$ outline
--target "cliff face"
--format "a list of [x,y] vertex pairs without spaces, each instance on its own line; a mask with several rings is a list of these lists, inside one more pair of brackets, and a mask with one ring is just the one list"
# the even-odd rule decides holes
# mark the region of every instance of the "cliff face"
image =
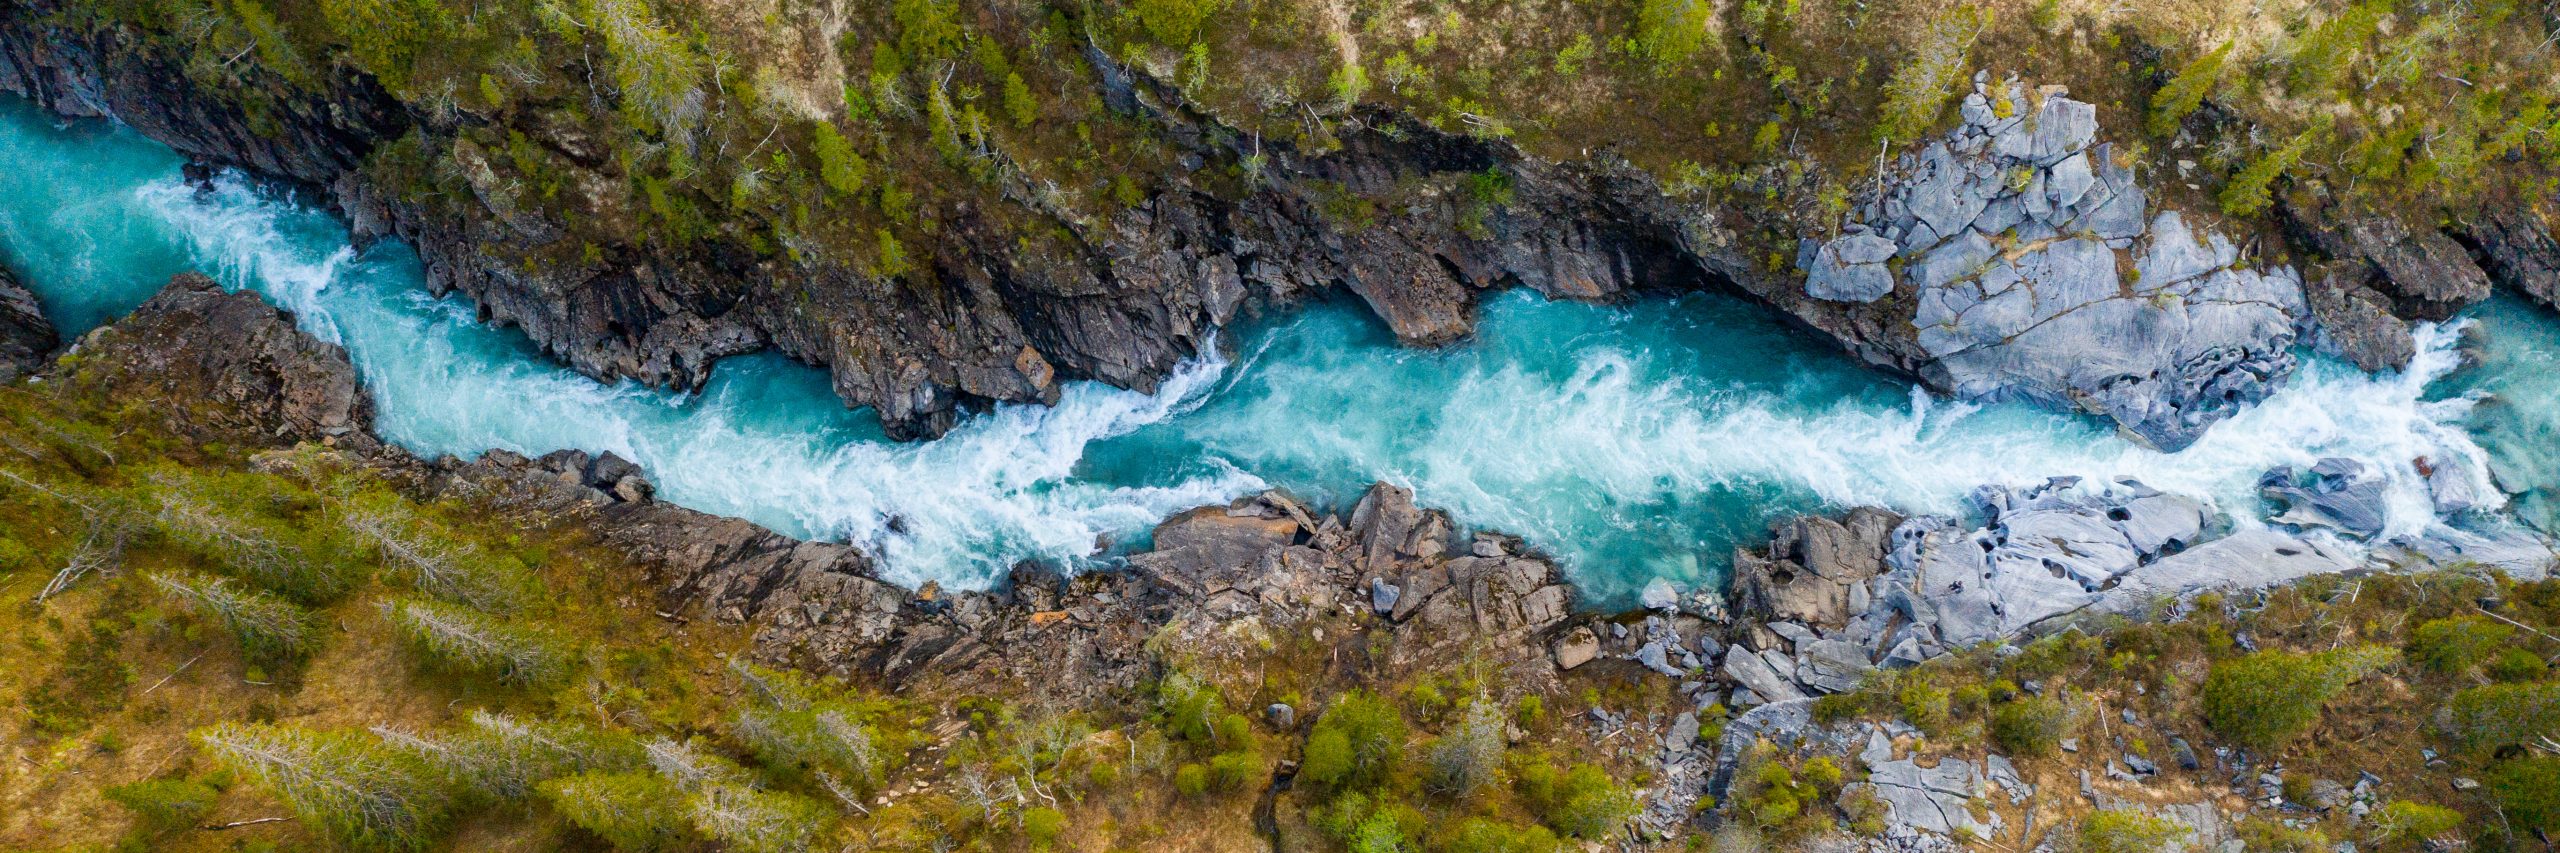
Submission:
[[38,369],[58,343],[58,336],[30,292],[12,278],[6,269],[0,269],[0,382],[7,382]]

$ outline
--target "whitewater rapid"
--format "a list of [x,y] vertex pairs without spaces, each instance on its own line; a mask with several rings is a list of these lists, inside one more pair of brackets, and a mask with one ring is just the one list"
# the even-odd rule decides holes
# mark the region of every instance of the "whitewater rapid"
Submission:
[[2514,373],[2442,387],[2462,366],[2463,322],[2419,327],[2419,359],[2406,371],[2374,375],[2316,356],[2281,390],[2175,455],[2143,449],[2089,419],[2016,405],[1964,406],[1887,380],[1735,299],[1701,294],[1616,308],[1548,302],[1523,292],[1488,299],[1474,340],[1432,352],[1403,349],[1355,305],[1323,304],[1229,334],[1228,345],[1182,365],[1154,395],[1074,382],[1056,407],[996,406],[930,443],[887,442],[869,413],[843,409],[820,372],[770,355],[728,359],[696,395],[594,382],[551,364],[517,333],[480,324],[467,301],[428,297],[416,256],[395,241],[357,251],[332,217],[228,174],[206,192],[179,181],[175,156],[125,131],[53,127],[21,107],[0,107],[0,259],[20,271],[72,334],[142,300],[173,272],[196,268],[292,310],[305,329],[347,347],[376,402],[382,437],[426,456],[575,449],[621,454],[646,468],[663,499],[805,536],[858,542],[878,556],[893,581],[980,588],[1023,559],[1079,564],[1136,540],[1166,514],[1279,486],[1336,505],[1375,479],[1402,483],[1467,524],[1518,534],[1558,555],[1597,600],[1623,595],[1655,576],[1711,581],[1736,545],[1760,541],[1771,517],[1851,504],[1960,514],[1975,487],[2076,476],[2100,483],[2124,478],[2209,500],[2241,526],[2259,523],[2258,476],[2269,467],[2347,455],[2382,471],[2389,483],[2388,535],[2415,534],[2436,522],[2417,463],[2454,461],[2490,497],[2492,458],[2466,428],[2486,387],[2507,398],[2555,399],[2560,379],[2520,358]]

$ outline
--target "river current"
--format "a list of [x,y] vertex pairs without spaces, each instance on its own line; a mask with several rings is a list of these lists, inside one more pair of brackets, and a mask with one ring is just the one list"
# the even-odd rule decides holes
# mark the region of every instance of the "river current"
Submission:
[[2517,514],[2551,530],[2560,441],[2560,318],[2504,296],[2451,325],[2422,327],[2420,360],[2406,372],[2371,376],[2317,355],[2276,395],[2174,455],[2138,448],[2092,420],[2023,406],[1955,404],[1890,380],[1732,297],[1702,294],[1609,307],[1547,302],[1522,292],[1488,299],[1473,340],[1434,351],[1403,349],[1356,303],[1319,304],[1233,329],[1216,352],[1185,364],[1154,396],[1079,382],[1053,407],[997,406],[933,442],[888,442],[870,412],[845,409],[820,371],[769,355],[727,359],[696,395],[593,382],[546,361],[519,333],[480,324],[467,300],[427,296],[416,255],[393,241],[358,252],[332,216],[228,174],[205,193],[180,181],[178,156],[135,133],[100,122],[62,123],[17,101],[0,98],[0,259],[31,286],[68,337],[114,319],[180,271],[198,270],[292,310],[305,329],[346,346],[377,403],[382,437],[425,455],[610,450],[644,466],[664,499],[800,535],[858,542],[880,557],[891,580],[981,588],[1024,558],[1083,565],[1135,543],[1165,514],[1278,486],[1333,506],[1380,478],[1403,484],[1467,524],[1519,534],[1557,555],[1596,601],[1618,600],[1654,577],[1711,583],[1736,545],[1754,543],[1778,514],[1874,503],[1909,511],[1961,512],[1975,486],[2068,476],[2120,478],[2209,499],[2243,525],[2261,516],[2253,484],[2266,467],[2348,455],[2383,469],[2391,480],[2390,534],[2414,534],[2435,520],[2413,460],[2456,458],[2514,491]]

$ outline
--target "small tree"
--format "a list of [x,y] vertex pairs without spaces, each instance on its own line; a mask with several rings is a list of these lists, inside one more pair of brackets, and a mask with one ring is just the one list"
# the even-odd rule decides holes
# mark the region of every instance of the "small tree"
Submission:
[[1434,742],[1428,756],[1433,788],[1463,800],[1494,779],[1500,768],[1505,747],[1502,716],[1495,703],[1480,695],[1469,707],[1465,716],[1455,729]]
[[2236,218],[2255,217],[2273,202],[2273,182],[2293,168],[2302,158],[2316,139],[2326,131],[2324,126],[2305,131],[2275,150],[2268,152],[2245,167],[2227,183],[2219,197],[2220,206],[2226,214]]
[[758,790],[745,785],[724,784],[705,787],[690,799],[689,817],[695,830],[730,849],[755,853],[791,853],[810,849],[810,843],[828,818],[824,808],[807,798],[780,792]]
[[1225,7],[1225,0],[1131,0],[1130,10],[1144,29],[1161,43],[1177,47],[1192,43],[1210,18]]
[[1955,96],[1968,76],[1970,49],[1991,21],[1989,10],[1967,4],[1932,19],[1913,44],[1913,55],[1895,72],[1887,86],[1878,126],[1879,133],[1888,140],[1912,141],[1935,126],[1948,101]]
[[538,789],[554,809],[572,823],[622,850],[656,850],[671,846],[691,835],[684,795],[676,785],[647,773],[589,773],[542,782]]
[[215,620],[234,636],[248,659],[263,663],[278,663],[299,659],[310,652],[314,641],[309,614],[298,606],[270,594],[236,587],[229,579],[153,574],[148,579],[165,594],[202,616]]
[[212,786],[196,779],[174,777],[144,780],[108,788],[104,793],[107,798],[134,813],[137,833],[144,836],[159,836],[190,829],[202,815],[211,809],[220,792]]
[[521,573],[523,567],[511,558],[493,558],[438,532],[397,501],[370,501],[356,504],[340,514],[340,523],[359,541],[369,546],[383,567],[429,596],[486,612],[509,613],[519,609],[539,585]]
[[856,196],[861,192],[868,177],[868,164],[833,124],[825,121],[812,122],[813,147],[820,162],[822,180],[831,189],[844,196]]
[[295,727],[225,723],[196,731],[193,738],[217,763],[252,780],[286,806],[305,825],[346,846],[369,849],[422,850],[439,834],[451,800],[434,773],[403,754],[360,735]]
[[444,671],[491,678],[507,685],[530,686],[545,684],[559,677],[567,668],[568,656],[554,639],[535,630],[514,626],[466,609],[421,599],[394,599],[383,602],[382,609],[405,640],[430,666]]
[[2173,135],[2185,118],[2196,110],[2219,83],[2222,66],[2234,45],[2227,41],[2218,47],[2191,60],[2165,85],[2153,96],[2147,129],[2155,136],[2166,137]]
[[410,754],[439,771],[457,787],[489,800],[511,802],[532,796],[542,781],[585,773],[637,771],[646,766],[639,744],[624,734],[600,731],[573,722],[529,721],[484,710],[474,710],[466,727],[431,739],[380,726],[373,731],[390,746]]
[[250,583],[305,604],[323,604],[336,600],[352,588],[358,579],[343,567],[285,539],[267,525],[225,513],[186,485],[163,477],[159,511],[155,519],[162,535],[179,547],[215,563]]

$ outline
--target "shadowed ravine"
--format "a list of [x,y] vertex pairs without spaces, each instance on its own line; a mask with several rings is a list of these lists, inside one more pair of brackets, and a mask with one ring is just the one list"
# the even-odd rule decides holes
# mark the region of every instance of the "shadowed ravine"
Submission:
[[[2413,460],[2457,456],[2513,487],[2554,482],[2554,325],[2522,304],[2491,302],[2471,322],[2487,342],[2484,366],[2462,372],[2455,328],[2422,327],[2420,358],[2406,375],[2370,376],[2318,357],[2283,390],[2176,455],[2141,449],[2090,421],[2015,405],[1961,406],[1914,393],[1729,297],[1698,295],[1615,308],[1545,302],[1521,293],[1489,301],[1475,339],[1435,352],[1397,348],[1381,325],[1351,305],[1323,305],[1227,333],[1224,358],[1187,363],[1154,397],[1094,384],[1073,385],[1056,408],[1004,407],[974,416],[940,440],[890,443],[868,413],[843,409],[819,372],[769,355],[729,359],[696,396],[596,383],[548,363],[518,335],[478,324],[467,301],[426,297],[415,255],[395,242],[356,252],[335,220],[226,175],[204,192],[180,182],[178,157],[139,136],[94,122],[63,126],[12,101],[0,107],[0,258],[22,273],[69,336],[129,309],[175,272],[198,268],[294,311],[304,327],[347,346],[378,402],[383,436],[422,454],[609,450],[643,464],[666,499],[802,535],[856,541],[880,556],[892,580],[979,588],[1023,558],[1075,561],[1125,542],[1171,512],[1277,485],[1332,504],[1380,477],[1413,486],[1420,501],[1554,550],[1597,601],[1622,597],[1657,575],[1693,582],[1718,573],[1733,545],[1757,540],[1772,516],[1827,505],[1880,504],[1913,511],[1958,512],[1975,486],[2065,476],[2137,478],[2154,487],[2206,497],[2242,519],[2255,519],[2254,481],[2267,467],[2351,455],[2391,477],[2390,534],[2415,533],[2433,518]],[[2537,490],[2521,503],[2546,523],[2550,500]],[[2464,391],[2498,393],[2506,402],[2474,408]]]

